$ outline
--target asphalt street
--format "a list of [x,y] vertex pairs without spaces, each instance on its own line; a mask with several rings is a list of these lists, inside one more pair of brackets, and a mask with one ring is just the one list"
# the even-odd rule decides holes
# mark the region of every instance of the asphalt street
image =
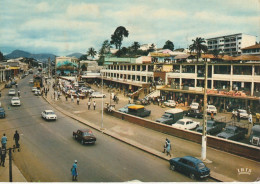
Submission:
[[[21,134],[21,152],[14,152],[14,161],[28,181],[55,182],[64,182],[71,181],[70,169],[75,159],[78,160],[79,176],[78,181],[83,182],[120,182],[134,180],[138,180],[148,182],[191,182],[191,179],[177,172],[172,172],[169,168],[169,163],[121,142],[94,130],[93,131],[97,138],[96,144],[83,146],[72,138],[72,132],[80,128],[86,128],[86,126],[65,116],[57,111],[58,120],[53,122],[47,122],[41,118],[40,113],[46,109],[54,109],[40,97],[34,96],[31,90],[31,86],[28,82],[32,75],[31,75],[20,81],[19,88],[21,91],[21,101],[22,105],[19,107],[14,107],[10,106],[10,101],[11,97],[7,96],[8,90],[3,90],[2,93],[1,101],[6,110],[7,115],[6,119],[1,119],[0,133],[7,133],[8,140],[7,147],[11,147],[15,142],[11,139],[16,129]],[[203,181],[212,181],[209,179]]]

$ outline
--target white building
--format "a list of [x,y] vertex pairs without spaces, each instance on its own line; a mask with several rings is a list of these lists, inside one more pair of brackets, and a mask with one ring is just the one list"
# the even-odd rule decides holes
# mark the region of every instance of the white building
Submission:
[[247,34],[240,33],[236,34],[228,35],[216,37],[206,39],[208,50],[213,50],[215,49],[223,51],[225,54],[232,55],[240,55],[241,53],[241,49],[255,44],[256,42],[256,36],[249,35]]

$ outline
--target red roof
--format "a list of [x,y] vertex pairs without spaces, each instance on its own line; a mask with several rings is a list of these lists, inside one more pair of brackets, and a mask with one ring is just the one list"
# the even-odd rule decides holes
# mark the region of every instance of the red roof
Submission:
[[251,49],[255,49],[260,48],[260,44],[255,44],[257,45],[253,45],[248,47],[242,48],[242,50]]

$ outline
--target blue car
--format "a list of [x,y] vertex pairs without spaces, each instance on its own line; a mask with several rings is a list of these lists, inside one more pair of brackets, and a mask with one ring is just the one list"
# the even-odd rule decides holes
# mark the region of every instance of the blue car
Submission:
[[195,179],[195,178],[200,179],[207,177],[210,175],[210,169],[206,167],[202,161],[194,157],[190,156],[184,156],[186,157],[182,157],[174,158],[169,161],[170,163],[170,169],[172,170],[176,170],[189,176],[190,178]]
[[127,105],[117,110],[120,112],[127,113],[128,113],[128,107],[131,106],[136,105],[134,104],[127,104]]
[[0,118],[5,118],[5,112],[4,108],[0,107]]

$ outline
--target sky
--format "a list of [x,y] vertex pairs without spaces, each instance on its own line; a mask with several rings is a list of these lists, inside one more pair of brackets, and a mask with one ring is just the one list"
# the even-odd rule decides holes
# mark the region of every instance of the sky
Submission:
[[77,52],[85,54],[90,47],[94,47],[97,52],[100,48],[104,40],[110,40],[112,35],[117,27],[124,26],[129,32],[129,36],[123,40],[122,46],[127,47],[136,41],[141,44],[152,43],[156,44],[158,48],[162,48],[164,44],[168,39],[174,43],[175,49],[180,48],[187,48],[196,37],[208,38],[239,33],[243,33],[257,36],[257,41],[259,41],[260,33],[260,0],[156,0],[54,0],[1,0],[0,5],[1,9],[0,14],[0,51],[5,54],[11,53],[15,49],[23,50],[34,54],[41,53],[51,53],[58,56],[62,56]]

